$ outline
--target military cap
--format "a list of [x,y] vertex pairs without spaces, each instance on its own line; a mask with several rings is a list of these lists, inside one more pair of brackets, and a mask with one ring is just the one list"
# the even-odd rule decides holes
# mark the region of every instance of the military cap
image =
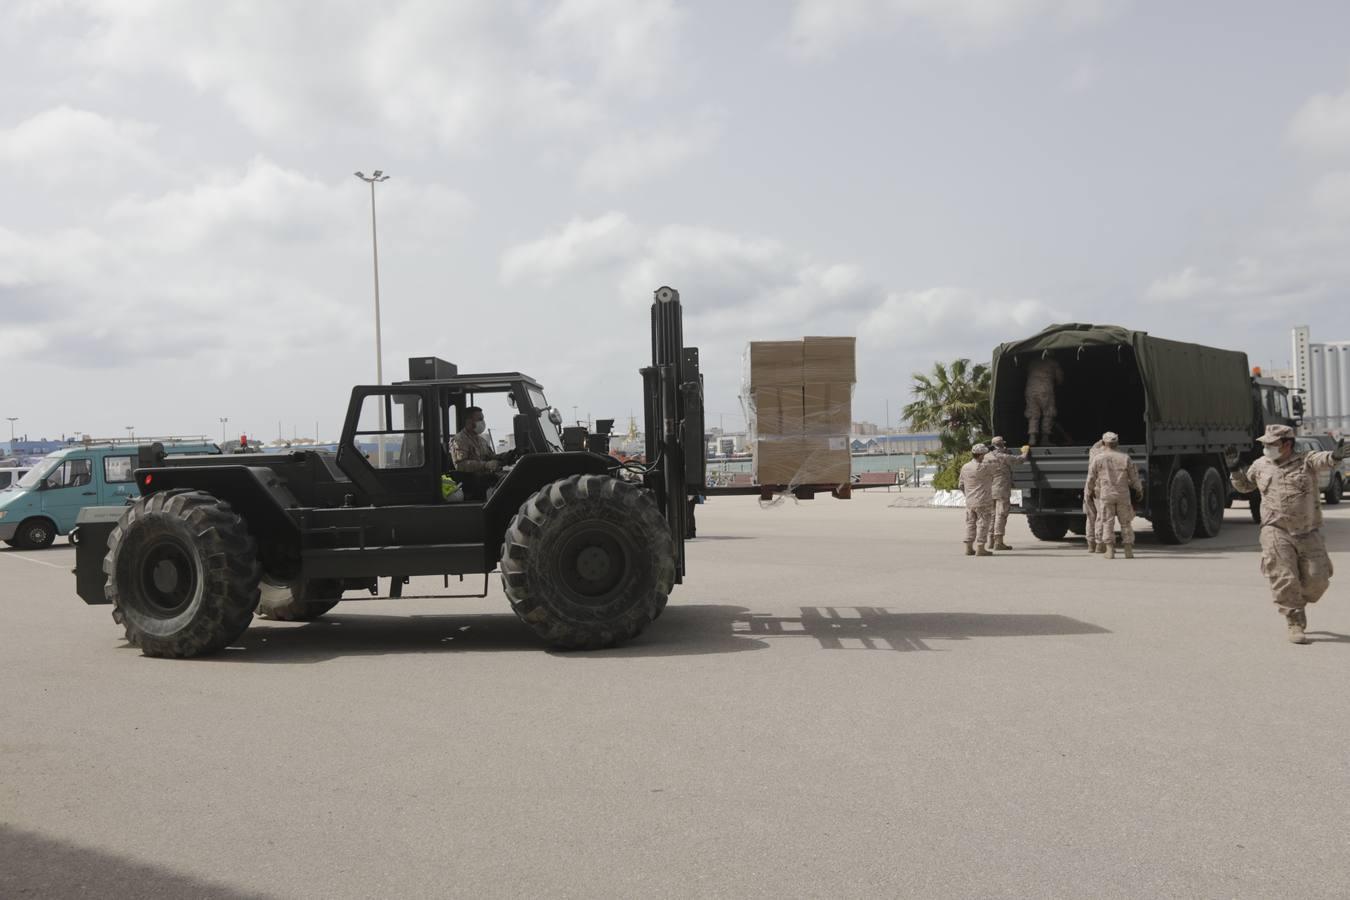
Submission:
[[972,454],[978,456],[986,455],[989,451],[989,448],[983,443],[977,443],[972,449]]
[[1119,436],[1117,433],[1108,431],[1103,434],[1101,439],[1104,444],[1115,444],[1119,443]]
[[1290,426],[1279,424],[1266,426],[1265,434],[1256,439],[1265,444],[1277,444],[1285,440],[1291,440],[1295,438],[1295,432]]
[[991,444],[995,446],[1002,446],[1006,444],[1005,439],[1001,436],[996,436],[991,439]]

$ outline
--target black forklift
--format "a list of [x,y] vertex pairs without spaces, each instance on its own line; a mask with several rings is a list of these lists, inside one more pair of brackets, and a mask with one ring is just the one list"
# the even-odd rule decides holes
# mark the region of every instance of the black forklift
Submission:
[[[621,462],[607,453],[607,433],[565,442],[561,418],[536,380],[517,372],[468,375],[434,356],[410,359],[410,379],[390,385],[353,387],[338,450],[169,458],[155,445],[142,447],[134,477],[141,495],[126,507],[89,508],[75,531],[77,593],[88,604],[108,604],[130,643],[154,657],[190,657],[220,651],[240,636],[255,615],[293,621],[318,618],[342,600],[379,596],[380,579],[388,579],[390,597],[400,597],[412,577],[443,575],[444,597],[486,596],[489,575],[496,570],[513,611],[551,647],[599,650],[639,635],[662,611],[685,571],[684,543],[691,525],[687,498],[705,485],[703,393],[696,348],[684,347],[679,292],[662,286],[651,307],[652,360],[644,369],[645,462]],[[496,479],[456,471],[448,446],[478,396],[504,393],[513,409],[514,446]],[[448,593],[452,578],[484,578],[477,593]]]

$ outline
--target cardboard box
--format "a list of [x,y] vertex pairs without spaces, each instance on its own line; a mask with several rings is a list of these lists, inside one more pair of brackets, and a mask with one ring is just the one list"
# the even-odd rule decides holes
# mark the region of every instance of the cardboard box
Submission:
[[749,348],[750,369],[749,378],[751,388],[774,386],[799,386],[803,384],[803,341],[761,341],[751,342]]
[[851,475],[851,454],[847,435],[807,437],[803,438],[803,457],[799,468],[798,483],[807,484],[836,485],[849,483]]
[[805,439],[799,435],[794,436],[783,436],[761,437],[755,441],[754,454],[754,476],[757,484],[782,485],[801,483],[798,473],[802,466],[805,455]]
[[851,401],[852,385],[848,383],[807,383],[803,389],[803,432],[808,435],[848,435],[852,428]]
[[816,336],[804,338],[802,342],[803,356],[803,383],[809,384],[824,383],[831,384],[856,382],[856,338]]
[[770,436],[800,435],[803,430],[804,421],[802,388],[798,386],[786,387],[760,387],[752,389],[756,434]]

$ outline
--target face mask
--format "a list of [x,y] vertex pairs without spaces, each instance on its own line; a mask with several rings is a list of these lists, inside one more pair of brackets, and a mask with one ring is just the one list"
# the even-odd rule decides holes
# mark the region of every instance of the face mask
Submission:
[[480,435],[486,431],[485,421],[480,420],[473,423],[473,433]]
[[1266,458],[1274,460],[1279,458],[1282,452],[1281,448],[1277,446],[1267,446],[1263,448],[1263,453]]

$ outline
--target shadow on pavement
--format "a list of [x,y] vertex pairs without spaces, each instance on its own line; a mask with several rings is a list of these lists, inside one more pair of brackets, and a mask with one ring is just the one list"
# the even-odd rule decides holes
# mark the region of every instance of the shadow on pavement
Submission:
[[929,640],[965,640],[984,637],[1024,637],[1110,633],[1106,629],[1061,615],[956,613],[898,613],[875,607],[802,607],[800,616],[778,616],[755,613],[740,605],[672,605],[645,633],[624,646],[602,651],[550,651],[512,614],[402,616],[339,614],[301,625],[278,623],[255,624],[232,648],[202,661],[236,663],[313,663],[348,656],[418,653],[515,651],[547,652],[564,659],[596,661],[615,658],[702,655],[766,649],[774,639],[813,638],[823,650],[929,650]]
[[928,613],[898,613],[875,607],[803,607],[799,617],[779,617],[748,614],[739,619],[739,633],[765,637],[811,637],[825,650],[884,650],[901,651],[930,650],[927,640],[965,640],[982,637],[1023,637],[1091,634],[1109,634],[1109,630],[1062,615],[1040,614]]
[[105,852],[0,824],[0,887],[6,897],[188,898],[208,900],[243,900],[247,898],[262,898],[267,895],[239,892],[227,887]]
[[1350,643],[1350,635],[1326,631],[1307,631],[1306,635],[1313,643]]
[[712,605],[672,605],[642,635],[622,647],[601,651],[551,651],[513,614],[414,615],[402,616],[333,613],[311,623],[293,624],[255,621],[238,642],[220,654],[201,659],[210,662],[249,663],[312,663],[347,656],[417,653],[518,651],[525,652],[550,652],[561,657],[599,659],[621,656],[669,656],[714,654],[767,648],[765,642],[735,634],[732,624],[749,613],[744,607]]

